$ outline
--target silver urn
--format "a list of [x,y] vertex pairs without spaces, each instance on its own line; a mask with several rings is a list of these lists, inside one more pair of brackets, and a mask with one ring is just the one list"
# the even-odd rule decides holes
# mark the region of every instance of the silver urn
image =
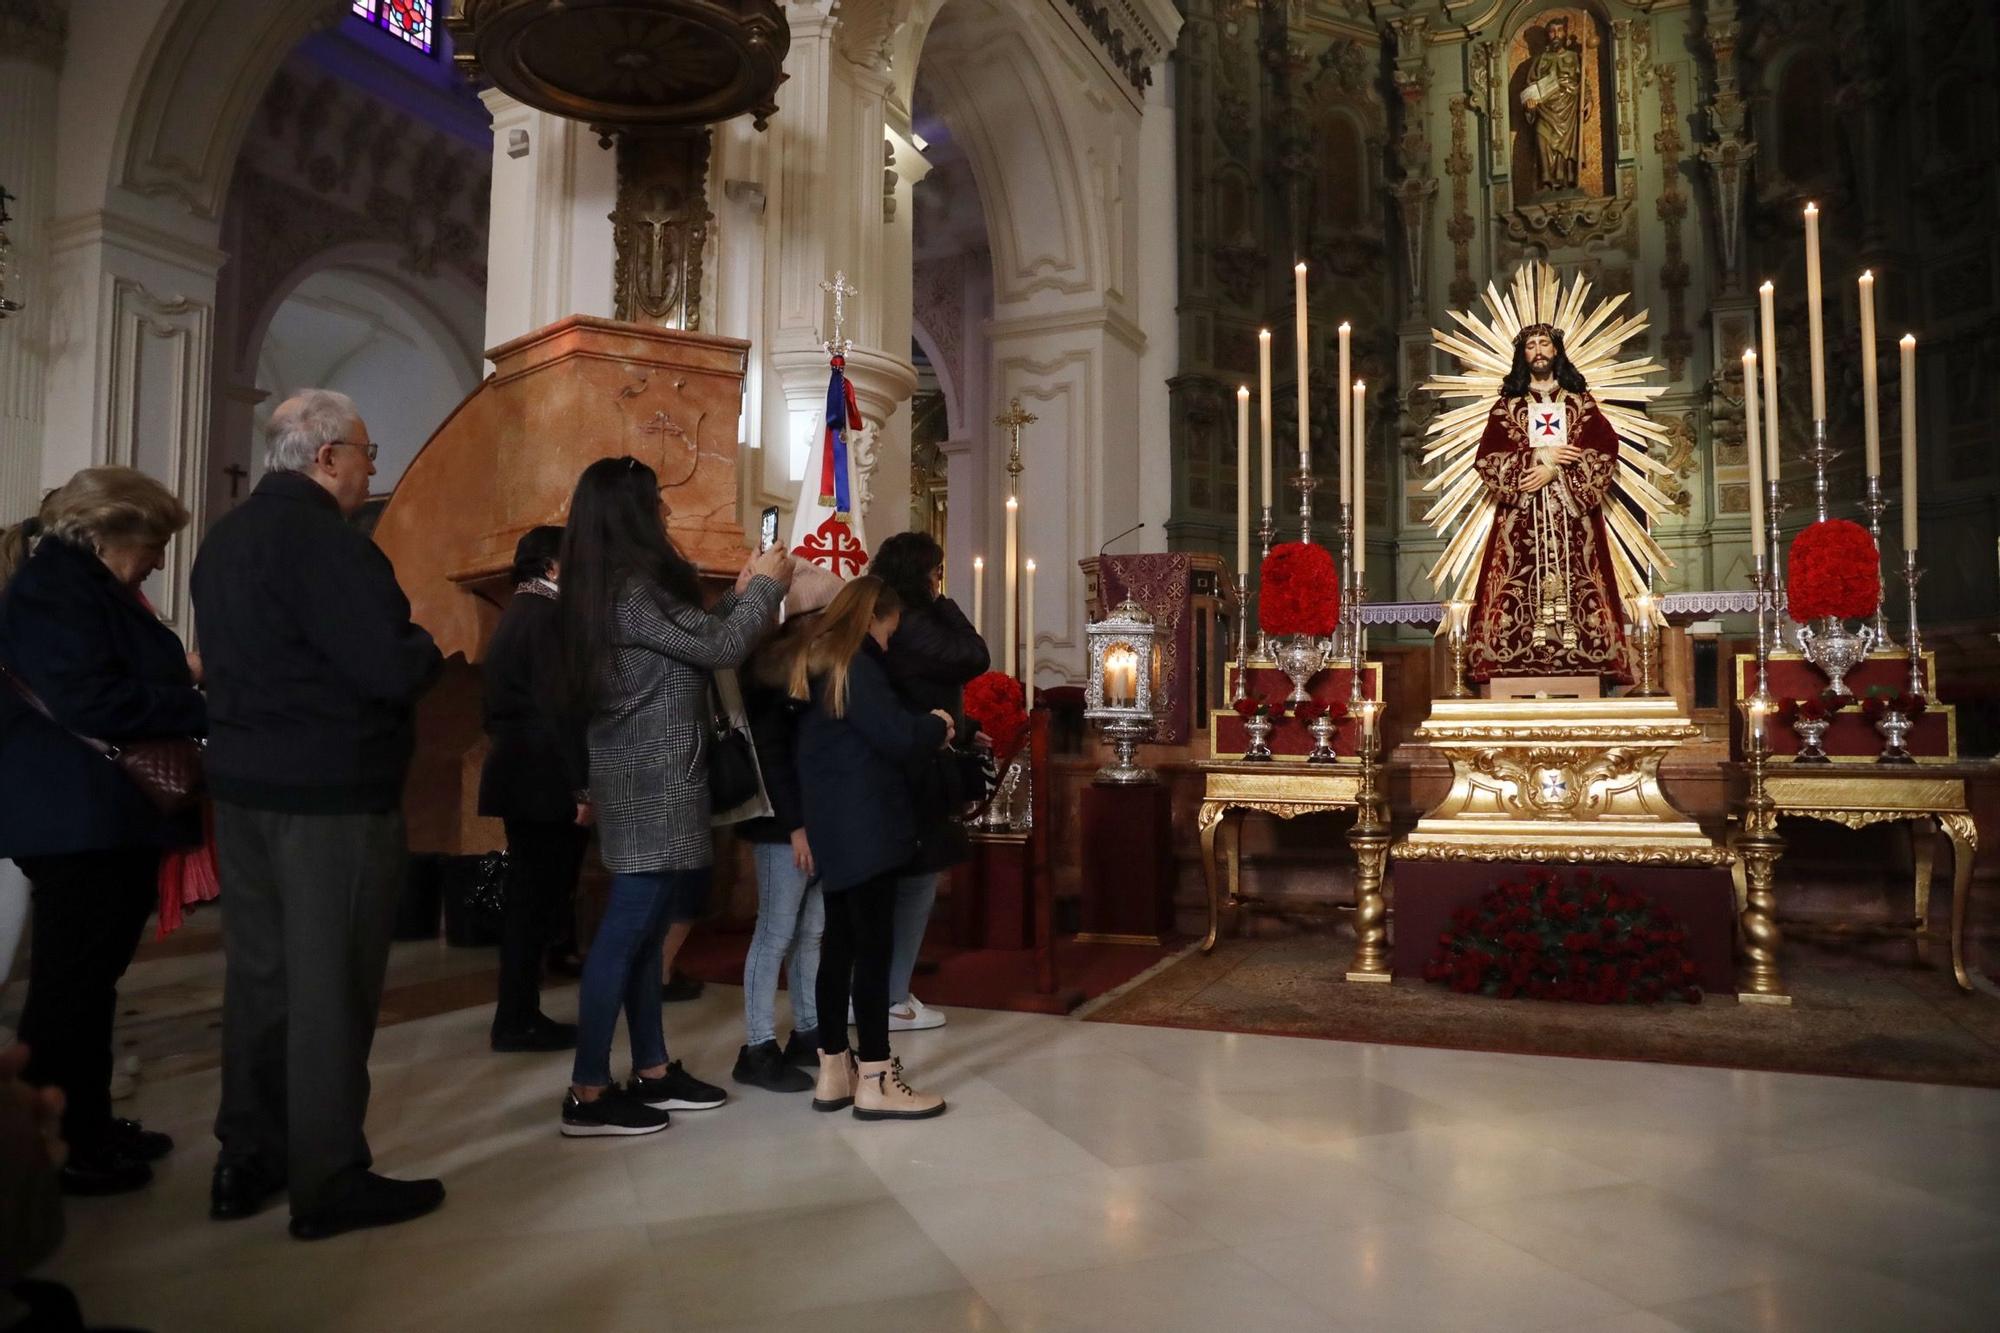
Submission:
[[1831,723],[1831,718],[1809,719],[1802,716],[1794,719],[1792,727],[1800,739],[1800,747],[1793,757],[1792,762],[1806,764],[1823,764],[1831,762],[1821,743]]
[[1311,635],[1296,634],[1283,637],[1276,643],[1275,661],[1279,669],[1292,683],[1294,688],[1286,701],[1294,704],[1309,702],[1308,684],[1326,665],[1328,658],[1323,641]]
[[1885,745],[1875,762],[1882,764],[1905,765],[1917,763],[1916,759],[1906,747],[1906,738],[1915,721],[1898,710],[1892,708],[1886,710],[1875,722],[1875,729],[1884,737]]
[[1245,719],[1245,734],[1249,741],[1243,756],[1244,761],[1268,761],[1274,758],[1268,742],[1274,724],[1268,714],[1260,713]]
[[1876,637],[1872,627],[1864,626],[1857,630],[1849,630],[1845,622],[1829,615],[1807,624],[1799,624],[1795,632],[1803,656],[1828,677],[1831,689],[1838,695],[1852,697],[1852,692],[1845,683],[1844,676],[1867,660]]

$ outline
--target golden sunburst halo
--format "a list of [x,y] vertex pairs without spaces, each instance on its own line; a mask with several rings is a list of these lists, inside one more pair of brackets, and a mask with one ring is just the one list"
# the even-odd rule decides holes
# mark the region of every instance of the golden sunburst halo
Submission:
[[1440,494],[1424,517],[1447,545],[1429,573],[1434,586],[1461,600],[1473,598],[1497,505],[1474,466],[1491,407],[1512,364],[1515,338],[1523,326],[1547,322],[1563,332],[1566,352],[1620,440],[1614,484],[1620,504],[1608,497],[1604,507],[1612,565],[1621,597],[1628,603],[1645,588],[1645,567],[1670,568],[1673,564],[1650,534],[1652,523],[1674,505],[1648,475],[1672,476],[1672,469],[1651,454],[1651,444],[1669,445],[1667,433],[1647,416],[1646,404],[1666,391],[1664,384],[1646,383],[1664,370],[1649,357],[1619,361],[1620,348],[1648,328],[1645,313],[1618,314],[1628,294],[1591,299],[1591,283],[1579,273],[1565,284],[1553,266],[1532,259],[1516,270],[1504,295],[1490,281],[1481,297],[1486,312],[1452,310],[1453,331],[1432,330],[1435,345],[1458,360],[1461,373],[1431,376],[1421,387],[1439,396],[1444,406],[1429,424],[1424,463],[1442,462],[1423,490]]

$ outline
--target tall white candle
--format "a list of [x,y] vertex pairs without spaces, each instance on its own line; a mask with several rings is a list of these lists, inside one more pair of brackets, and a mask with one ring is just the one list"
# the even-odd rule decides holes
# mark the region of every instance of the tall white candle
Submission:
[[1035,597],[1036,563],[1032,557],[1025,560],[1023,591],[1024,650],[1021,677],[1024,693],[1024,707],[1030,711],[1034,706],[1035,672],[1034,666],[1035,648]]
[[1017,645],[1018,606],[1017,589],[1018,549],[1018,499],[1010,495],[1006,501],[1003,625],[1003,652],[1001,670],[1007,675],[1018,678]]
[[1298,401],[1298,437],[1301,475],[1309,475],[1311,470],[1309,448],[1309,403],[1308,366],[1309,362],[1306,264],[1302,260],[1295,265],[1296,366]]
[[1763,376],[1765,471],[1767,483],[1780,478],[1778,395],[1777,389],[1778,349],[1776,340],[1773,284],[1767,280],[1760,286],[1761,330],[1760,354]]
[[1864,413],[1865,475],[1872,478],[1880,476],[1879,408],[1878,376],[1874,300],[1874,280],[1871,271],[1863,271],[1858,280]]
[[975,631],[984,636],[983,609],[985,565],[983,556],[975,556],[973,562],[973,611],[972,620]]
[[[1352,436],[1352,408],[1350,398],[1342,396],[1339,403],[1339,499],[1342,504],[1351,504],[1352,498],[1348,467],[1348,458]],[[1344,320],[1338,327],[1338,385],[1351,384],[1351,325]]]
[[1258,334],[1259,350],[1259,391],[1262,482],[1261,487],[1261,506],[1267,510],[1272,508],[1274,501],[1273,459],[1272,358],[1272,332],[1268,329],[1261,329]]
[[1766,548],[1763,472],[1760,434],[1757,354],[1754,349],[1746,349],[1741,356],[1744,389],[1745,441],[1749,470],[1751,549],[1753,558],[1765,556]]
[[[1238,477],[1237,531],[1237,569],[1239,573],[1249,573],[1250,553],[1250,502],[1251,480],[1250,470],[1249,391],[1247,386],[1239,386],[1237,393]],[[1268,468],[1266,479],[1268,488]]]
[[1818,229],[1818,210],[1816,204],[1809,202],[1804,209],[1808,295],[1809,356],[1813,421],[1822,421],[1826,419],[1824,366],[1822,292]]
[[1365,384],[1357,379],[1352,388],[1352,428],[1353,432],[1352,475],[1353,546],[1351,560],[1357,584],[1365,568],[1365,469],[1364,465],[1366,446],[1365,403]]
[[1916,426],[1917,392],[1915,368],[1916,338],[1907,332],[1900,341],[1902,451],[1903,544],[1906,553],[1918,550],[1918,499]]

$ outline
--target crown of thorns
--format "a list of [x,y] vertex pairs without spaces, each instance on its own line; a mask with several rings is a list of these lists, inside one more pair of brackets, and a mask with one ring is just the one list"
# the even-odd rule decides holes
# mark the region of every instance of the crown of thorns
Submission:
[[1536,334],[1546,335],[1553,341],[1563,337],[1562,331],[1552,324],[1544,322],[1531,324],[1524,326],[1517,336],[1517,343],[1524,344],[1529,337]]

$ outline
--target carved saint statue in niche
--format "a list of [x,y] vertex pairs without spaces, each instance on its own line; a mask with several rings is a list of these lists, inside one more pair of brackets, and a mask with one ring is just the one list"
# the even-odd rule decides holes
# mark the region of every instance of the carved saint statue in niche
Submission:
[[1513,168],[1518,181],[1517,199],[1578,194],[1601,198],[1609,192],[1606,165],[1612,108],[1605,93],[1610,81],[1603,64],[1606,37],[1591,12],[1575,6],[1546,11],[1518,31],[1511,42],[1509,92],[1515,136]]

